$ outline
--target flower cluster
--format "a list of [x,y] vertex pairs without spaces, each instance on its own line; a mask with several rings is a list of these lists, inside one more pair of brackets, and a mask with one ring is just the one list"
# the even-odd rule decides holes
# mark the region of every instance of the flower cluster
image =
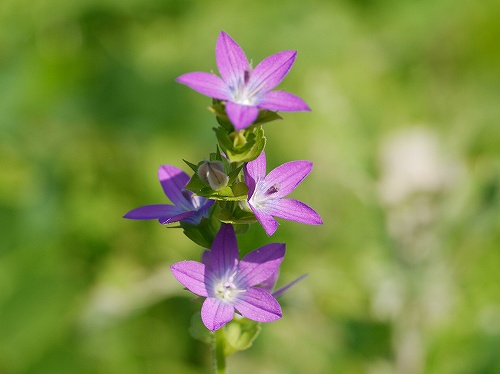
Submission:
[[172,165],[163,165],[159,168],[158,177],[165,194],[172,204],[155,204],[143,206],[129,211],[123,218],[138,220],[156,219],[163,225],[176,223],[181,227],[188,238],[205,248],[200,262],[187,260],[170,265],[175,278],[190,291],[204,299],[200,315],[207,330],[215,331],[233,320],[235,313],[255,322],[272,322],[282,317],[282,310],[276,298],[301,278],[278,290],[273,292],[285,251],[285,243],[266,244],[240,259],[237,243],[236,233],[244,233],[250,224],[259,222],[268,236],[274,235],[278,227],[277,218],[315,225],[321,224],[322,220],[316,211],[304,203],[287,197],[306,177],[312,171],[312,163],[304,160],[287,162],[266,174],[265,138],[262,124],[281,118],[277,111],[310,111],[308,105],[300,98],[288,92],[272,90],[288,75],[297,55],[296,51],[285,51],[269,56],[253,68],[239,45],[225,32],[220,33],[216,46],[216,61],[220,76],[203,72],[191,72],[178,77],[177,81],[213,99],[211,109],[219,125],[214,129],[218,143],[215,152],[196,164],[185,161],[192,171],[191,175]]

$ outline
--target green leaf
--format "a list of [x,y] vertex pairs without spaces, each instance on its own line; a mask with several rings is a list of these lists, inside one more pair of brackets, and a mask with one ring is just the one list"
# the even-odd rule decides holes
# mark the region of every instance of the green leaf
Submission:
[[187,161],[188,160],[183,159],[184,162],[196,173],[198,169],[198,165],[196,165]]
[[245,183],[241,182],[236,182],[231,185],[231,189],[234,196],[243,196],[247,197],[248,193],[248,187]]
[[254,121],[254,125],[260,125],[276,120],[281,120],[282,118],[281,116],[277,114],[277,112],[266,110],[260,110],[259,114],[255,122]]
[[261,329],[260,323],[244,318],[238,318],[236,315],[234,319],[224,326],[226,341],[224,352],[226,357],[238,351],[246,350],[251,347],[254,341],[260,333]]
[[220,227],[220,221],[216,218],[218,214],[217,211],[218,207],[215,204],[211,209],[209,218],[202,218],[202,219],[199,225],[194,225],[183,222],[179,223],[183,229],[184,234],[191,240],[195,243],[205,248],[211,248],[214,239]]

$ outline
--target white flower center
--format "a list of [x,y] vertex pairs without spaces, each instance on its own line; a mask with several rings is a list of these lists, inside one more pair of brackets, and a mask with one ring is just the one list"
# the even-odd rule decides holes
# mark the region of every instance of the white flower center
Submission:
[[255,191],[250,200],[249,203],[256,208],[263,208],[268,200],[272,200],[278,198],[276,194],[280,189],[280,185],[276,183],[270,186],[264,183],[259,181],[256,186]]
[[245,86],[241,86],[236,89],[237,90],[232,90],[233,101],[239,104],[244,105],[251,106],[255,105],[256,99],[250,95],[249,95]]
[[255,106],[258,102],[259,98],[259,87],[250,88],[248,84],[250,78],[251,72],[250,68],[244,72],[243,80],[238,80],[234,86],[230,86],[230,89],[234,102],[243,105],[251,106]]
[[220,280],[215,283],[214,291],[216,297],[223,301],[229,302],[233,302],[237,297],[241,293],[246,291],[239,289],[234,282],[234,278],[236,274],[235,273],[225,279]]

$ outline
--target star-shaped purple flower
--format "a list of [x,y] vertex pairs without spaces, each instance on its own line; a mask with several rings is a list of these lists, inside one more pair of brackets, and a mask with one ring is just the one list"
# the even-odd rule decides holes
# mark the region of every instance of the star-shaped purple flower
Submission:
[[272,91],[284,78],[292,67],[296,57],[297,51],[285,51],[269,56],[252,69],[243,50],[227,33],[221,32],[218,38],[216,46],[216,61],[221,78],[213,74],[202,72],[191,72],[178,77],[177,81],[190,87],[200,93],[216,99],[226,101],[226,113],[236,129],[241,130],[251,125],[256,119],[261,108],[273,111],[310,111],[308,105],[300,98],[290,93],[282,91]]
[[211,250],[204,252],[202,263],[195,261],[182,261],[171,265],[172,272],[176,279],[194,294],[205,297],[201,311],[202,321],[207,328],[212,331],[219,329],[233,318],[235,310],[246,318],[259,322],[272,322],[282,317],[281,306],[268,290],[258,287],[258,285],[273,276],[277,271],[283,259],[285,252],[285,244],[279,243],[271,243],[249,253],[239,261],[238,250],[235,232],[231,224],[223,224],[216,236]]
[[214,201],[194,195],[191,191],[185,190],[184,188],[190,179],[189,175],[180,169],[170,165],[162,165],[158,171],[158,176],[161,184],[166,195],[174,205],[164,204],[156,204],[143,206],[132,210],[125,214],[123,218],[138,220],[144,220],[157,219],[162,224],[167,224],[181,221],[195,225],[199,224],[202,218],[207,216],[209,208],[213,205]]
[[283,198],[294,190],[309,173],[312,168],[312,163],[308,161],[296,161],[288,162],[275,168],[266,177],[266,157],[263,151],[257,159],[246,164],[245,169],[245,181],[249,188],[247,203],[259,222],[260,222],[270,237],[276,230],[279,223],[272,217],[277,217],[302,223],[309,224],[322,224],[321,218],[316,211],[307,205],[299,201],[293,199]]

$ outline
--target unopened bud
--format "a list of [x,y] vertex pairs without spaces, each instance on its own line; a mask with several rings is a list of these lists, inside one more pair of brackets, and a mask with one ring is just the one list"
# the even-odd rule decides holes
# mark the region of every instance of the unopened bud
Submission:
[[224,164],[220,161],[205,161],[198,169],[197,173],[201,180],[210,185],[213,190],[218,191],[226,187],[229,181],[229,178],[225,172]]

